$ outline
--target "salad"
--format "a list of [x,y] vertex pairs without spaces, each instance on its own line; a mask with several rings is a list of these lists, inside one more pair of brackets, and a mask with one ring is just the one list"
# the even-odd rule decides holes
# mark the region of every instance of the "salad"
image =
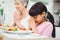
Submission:
[[29,31],[27,30],[21,30],[19,27],[15,26],[16,27],[7,25],[3,27],[2,26],[2,30],[11,31]]

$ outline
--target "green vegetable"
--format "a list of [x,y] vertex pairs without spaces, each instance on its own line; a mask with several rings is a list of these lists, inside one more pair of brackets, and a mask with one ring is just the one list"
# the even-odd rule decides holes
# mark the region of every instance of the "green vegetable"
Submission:
[[2,30],[5,30],[5,27],[3,27]]
[[12,31],[18,31],[18,28],[16,28]]

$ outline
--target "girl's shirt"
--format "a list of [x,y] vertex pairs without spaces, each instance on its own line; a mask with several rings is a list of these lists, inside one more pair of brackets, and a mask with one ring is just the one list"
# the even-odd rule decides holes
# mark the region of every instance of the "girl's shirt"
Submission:
[[41,35],[45,36],[52,37],[53,26],[52,23],[49,22],[45,22],[37,26],[37,32]]

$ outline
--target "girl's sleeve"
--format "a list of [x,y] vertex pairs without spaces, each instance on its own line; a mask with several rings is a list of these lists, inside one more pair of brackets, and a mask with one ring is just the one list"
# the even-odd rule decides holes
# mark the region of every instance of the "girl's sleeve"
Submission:
[[41,34],[49,37],[50,36],[52,35],[53,28],[52,24],[48,25],[47,27],[42,30]]
[[52,35],[53,27],[54,26],[50,23],[45,23],[42,25],[38,26],[38,29],[37,30],[40,35],[48,36],[48,37]]

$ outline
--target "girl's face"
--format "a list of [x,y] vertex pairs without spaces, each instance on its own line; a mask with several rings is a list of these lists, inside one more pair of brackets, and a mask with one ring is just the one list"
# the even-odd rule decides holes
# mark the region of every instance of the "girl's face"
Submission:
[[36,23],[41,24],[39,23],[43,22],[44,19],[45,21],[45,13],[40,14],[42,15],[38,15],[33,17]]

